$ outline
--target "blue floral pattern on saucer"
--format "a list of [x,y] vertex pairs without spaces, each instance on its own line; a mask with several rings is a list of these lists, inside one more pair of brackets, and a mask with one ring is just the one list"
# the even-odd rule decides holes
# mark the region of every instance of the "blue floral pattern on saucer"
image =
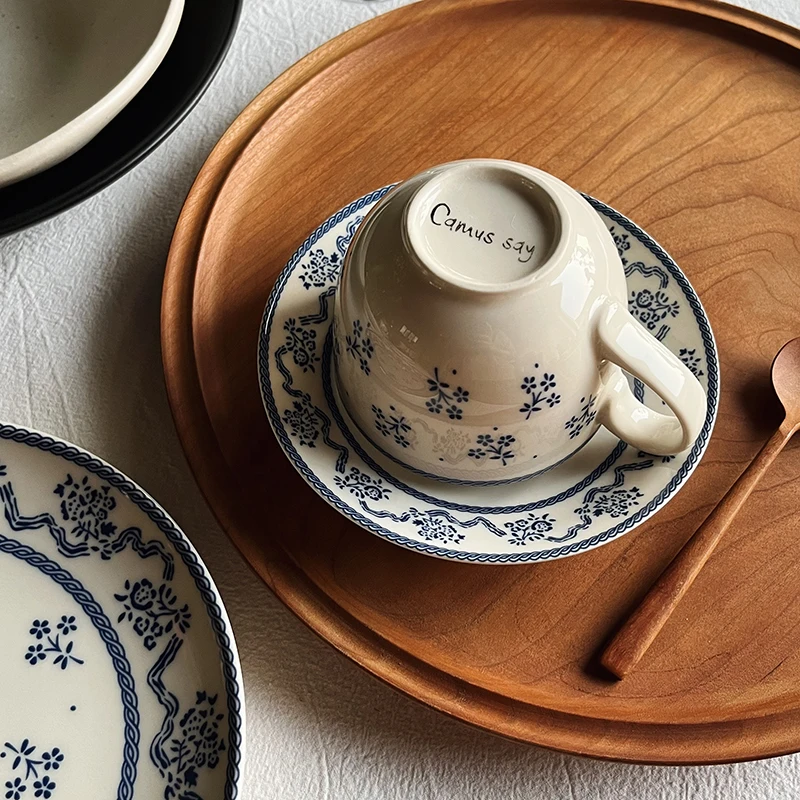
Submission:
[[[364,215],[391,187],[386,187],[354,201],[325,222],[302,245],[278,279],[266,307],[259,342],[259,374],[263,402],[273,430],[289,460],[319,495],[361,527],[405,547],[442,558],[489,563],[542,561],[566,556],[596,547],[638,526],[680,490],[706,449],[716,417],[719,394],[719,371],[715,343],[705,312],[689,282],[666,252],[634,223],[602,203],[587,197],[612,234],[625,269],[631,313],[689,367],[707,390],[707,414],[701,434],[690,449],[676,457],[658,458],[628,447],[603,429],[568,459],[543,473],[514,483],[479,486],[433,480],[394,460],[379,449],[382,438],[390,437],[403,447],[413,447],[416,426],[426,424],[422,417],[412,424],[392,407],[372,408],[374,429],[361,432],[348,417],[340,401],[332,374],[332,311],[339,273],[349,244]],[[575,440],[597,415],[597,397],[563,398],[558,390],[558,376],[536,363],[520,385],[520,413],[529,417],[544,407],[557,405],[566,410],[565,431]],[[513,437],[491,428],[474,439],[454,427],[434,443],[441,461],[467,456],[477,463],[508,462],[520,457]],[[428,412],[456,419],[471,396],[450,365],[439,365],[430,374]],[[337,357],[353,357],[369,375],[370,331],[357,322]],[[633,392],[649,406],[662,410],[662,401],[637,381]]]

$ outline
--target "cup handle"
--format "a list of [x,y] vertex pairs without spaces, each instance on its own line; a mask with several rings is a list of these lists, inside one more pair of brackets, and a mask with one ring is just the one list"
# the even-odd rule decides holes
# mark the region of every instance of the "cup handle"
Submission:
[[[622,440],[641,450],[654,455],[672,455],[687,449],[700,434],[707,411],[707,401],[704,389],[689,369],[657,339],[647,332],[619,301],[608,301],[600,311],[596,330],[600,356],[610,362],[604,371],[605,389],[598,411],[598,420]],[[674,415],[663,414],[650,409],[636,399],[624,374],[614,364],[642,381],[664,401]]]

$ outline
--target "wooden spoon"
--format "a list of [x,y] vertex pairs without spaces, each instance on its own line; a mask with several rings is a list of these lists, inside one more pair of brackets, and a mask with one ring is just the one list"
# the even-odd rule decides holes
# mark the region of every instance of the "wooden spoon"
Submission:
[[785,419],[717,506],[674,558],[636,609],[603,652],[601,659],[603,666],[620,679],[633,669],[648,649],[714,550],[722,535],[767,469],[800,426],[800,338],[795,338],[783,346],[773,361],[771,375],[773,387],[785,411]]

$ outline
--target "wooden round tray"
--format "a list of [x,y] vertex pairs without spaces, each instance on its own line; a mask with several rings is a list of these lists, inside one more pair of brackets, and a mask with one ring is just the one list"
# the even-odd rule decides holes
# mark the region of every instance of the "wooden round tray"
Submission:
[[[800,750],[799,447],[792,447],[780,457],[640,666],[623,682],[614,683],[594,666],[597,650],[760,447],[781,413],[767,388],[770,360],[781,344],[800,331],[800,33],[757,15],[702,0],[506,0],[431,0],[384,15],[331,41],[292,67],[253,101],[222,138],[199,175],[177,225],[165,279],[162,330],[166,377],[176,424],[199,483],[226,531],[267,584],[312,629],[375,675],[410,695],[474,725],[520,740],[598,757],[660,763],[723,762]],[[723,391],[719,419],[706,457],[682,493],[646,525],[597,551],[531,567],[452,564],[399,549],[351,525],[313,493],[284,458],[270,430],[259,399],[255,356],[260,317],[276,275],[310,231],[331,213],[359,195],[439,162],[473,155],[512,158],[542,167],[630,215],[677,257],[708,309],[721,353]]]

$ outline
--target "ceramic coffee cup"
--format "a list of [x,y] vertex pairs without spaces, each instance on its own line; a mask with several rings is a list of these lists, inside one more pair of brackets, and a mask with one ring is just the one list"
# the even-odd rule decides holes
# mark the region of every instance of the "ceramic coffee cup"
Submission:
[[[375,446],[407,468],[444,480],[481,483],[518,479],[553,467],[584,445],[602,425],[633,446],[656,455],[676,454],[692,444],[700,432],[706,411],[706,394],[694,375],[628,313],[626,280],[615,245],[602,220],[580,194],[552,175],[519,163],[491,160],[469,160],[437,166],[399,185],[376,205],[356,232],[344,264],[334,312],[334,365],[337,394],[352,420]],[[672,414],[655,412],[635,399],[623,370],[640,379],[662,398]]]

